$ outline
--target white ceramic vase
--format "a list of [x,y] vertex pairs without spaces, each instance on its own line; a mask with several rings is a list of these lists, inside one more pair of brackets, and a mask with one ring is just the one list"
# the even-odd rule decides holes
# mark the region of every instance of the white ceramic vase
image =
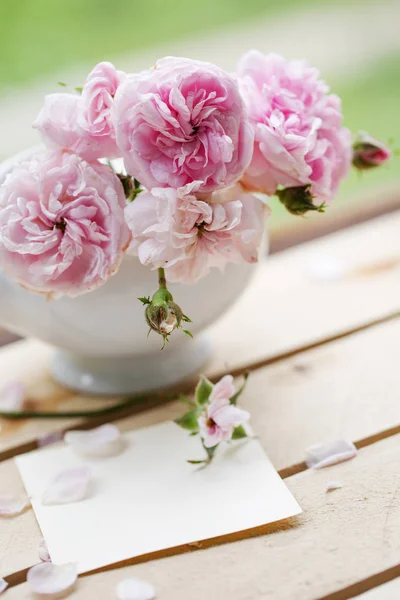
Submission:
[[[135,257],[125,256],[120,269],[106,284],[97,290],[72,299],[67,297],[50,301],[43,296],[30,293],[0,272],[0,324],[13,332],[26,336],[33,336],[54,345],[56,349],[51,367],[52,374],[58,382],[78,391],[96,394],[128,394],[152,390],[173,384],[201,370],[213,351],[207,340],[206,329],[236,301],[248,284],[258,265],[227,265],[224,274],[214,268],[207,277],[193,285],[173,284],[169,286],[175,300],[194,321],[189,325],[195,339],[190,338],[181,332],[175,331],[165,349],[160,352],[161,338],[152,332],[147,340],[148,328],[144,319],[144,308],[138,300],[138,296],[151,295],[157,288],[157,273],[141,265]],[[0,166],[0,183],[14,164],[32,154],[31,150],[7,161]]]

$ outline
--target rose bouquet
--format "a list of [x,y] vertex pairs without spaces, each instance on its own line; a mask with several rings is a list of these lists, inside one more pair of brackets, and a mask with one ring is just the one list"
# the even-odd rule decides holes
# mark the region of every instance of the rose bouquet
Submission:
[[279,56],[250,51],[241,60],[236,74],[230,75],[213,64],[181,58],[164,57],[150,70],[134,74],[121,73],[111,63],[99,63],[90,73],[81,89],[49,95],[33,125],[39,131],[47,149],[14,167],[0,187],[0,265],[8,275],[29,290],[54,298],[88,293],[104,284],[120,267],[124,253],[135,255],[142,264],[158,272],[158,290],[151,296],[142,296],[146,321],[165,340],[188,319],[168,289],[168,282],[195,283],[213,269],[223,269],[227,263],[256,263],[269,211],[266,197],[275,197],[294,215],[326,210],[351,165],[364,170],[387,162],[391,151],[365,133],[352,144],[350,131],[343,126],[340,100],[319,77],[318,72],[303,61],[289,61]]

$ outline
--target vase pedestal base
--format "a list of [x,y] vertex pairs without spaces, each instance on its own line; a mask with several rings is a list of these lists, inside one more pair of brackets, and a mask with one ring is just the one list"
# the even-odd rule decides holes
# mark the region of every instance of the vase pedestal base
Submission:
[[52,361],[51,372],[55,380],[61,384],[73,390],[87,394],[108,395],[128,395],[143,392],[147,392],[169,387],[201,371],[211,355],[211,345],[203,334],[174,348],[173,343],[162,351],[153,352],[145,355],[119,356],[81,356],[61,350],[56,351]]

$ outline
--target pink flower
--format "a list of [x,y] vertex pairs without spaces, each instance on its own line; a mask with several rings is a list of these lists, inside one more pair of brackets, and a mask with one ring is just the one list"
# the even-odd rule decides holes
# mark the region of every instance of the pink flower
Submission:
[[231,438],[234,428],[247,422],[251,415],[246,411],[230,404],[230,399],[235,393],[235,389],[232,375],[226,375],[213,387],[209,399],[209,403],[206,408],[204,413],[199,417],[198,421],[201,435],[205,447],[210,448],[215,446],[221,442]]
[[32,126],[39,130],[46,145],[51,148],[70,150],[88,160],[105,157],[110,158],[118,158],[120,154],[115,139],[115,133],[111,120],[111,110],[116,92],[119,85],[126,75],[116,70],[111,63],[104,62],[98,64],[88,76],[82,91],[82,96],[74,94],[52,94],[45,97],[44,106]]
[[391,150],[382,142],[369,135],[368,132],[360,131],[353,145],[353,166],[360,170],[365,170],[380,166],[384,164],[390,160],[392,156]]
[[129,232],[124,221],[125,196],[120,181],[110,168],[97,162],[89,163],[75,155],[59,152],[53,153],[47,152],[15,167],[0,188],[0,264],[10,276],[31,290],[56,296],[65,295],[74,296],[94,289],[106,282],[119,266],[124,248],[129,240]]
[[256,262],[258,258],[258,250],[264,230],[264,220],[268,209],[255,197],[242,191],[240,184],[209,196],[208,201],[198,199],[194,193],[201,183],[195,182],[177,190],[170,188],[155,188],[150,192],[143,191],[125,210],[126,221],[132,233],[132,241],[127,251],[138,256],[141,263],[155,268],[164,267],[167,280],[187,283],[197,281],[208,273],[211,267],[218,267],[222,269],[227,262]]
[[254,50],[242,56],[238,71],[242,93],[246,101],[250,119],[255,129],[255,138],[253,158],[243,180],[249,188],[273,195],[278,186],[294,187],[312,183],[311,193],[318,198],[317,203],[329,202],[337,190],[340,182],[347,175],[351,161],[351,151],[350,132],[342,126],[340,99],[334,95],[328,95],[329,88],[318,77],[318,71],[303,61],[288,61],[277,55],[271,54],[266,56]]
[[157,62],[153,69],[129,78],[120,86],[115,99],[115,123],[118,144],[122,152],[128,172],[139,180],[146,188],[161,187],[178,188],[194,181],[201,181],[199,192],[209,192],[229,185],[239,180],[252,158],[253,136],[236,81],[224,71],[211,64],[183,58],[167,57]]

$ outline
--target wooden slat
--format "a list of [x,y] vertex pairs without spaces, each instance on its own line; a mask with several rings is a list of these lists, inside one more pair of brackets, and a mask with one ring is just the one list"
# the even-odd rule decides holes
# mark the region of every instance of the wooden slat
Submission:
[[[0,349],[0,389],[9,381],[15,380],[22,381],[27,389],[27,395],[26,410],[47,410],[52,411],[57,409],[70,410],[80,410],[101,408],[112,404],[121,399],[117,398],[83,397],[61,386],[52,380],[49,371],[52,350],[48,345],[32,339],[33,340],[20,341]],[[78,422],[78,419],[67,419],[12,421],[0,418],[0,456],[8,450],[24,444],[28,444],[40,437]]]
[[[252,284],[234,308],[211,329],[210,333],[215,349],[213,358],[205,371],[210,377],[268,359],[280,352],[284,353],[369,321],[400,309],[400,239],[398,233],[400,229],[400,211],[391,215],[271,257],[260,269]],[[27,383],[34,408],[51,409],[57,408],[77,410],[107,404],[105,400],[83,398],[55,384],[48,374],[50,351],[48,347],[35,341],[24,341],[0,350],[0,384],[10,379],[22,379]],[[30,442],[45,433],[76,421],[34,421],[8,424],[3,420],[0,435],[0,457],[6,458],[5,452],[21,445]],[[321,256],[340,261],[351,266],[349,273],[341,279],[330,281],[314,281],[310,275],[310,263]]]
[[[400,428],[400,374],[398,370],[398,357],[400,353],[400,318],[398,320],[313,350],[276,364],[252,372],[240,402],[243,407],[250,411],[256,433],[276,469],[283,471],[303,460],[305,448],[312,444],[343,437],[354,441],[367,439],[371,436],[385,436],[385,431]],[[119,428],[124,431],[176,418],[184,409],[181,403],[175,402],[144,413],[118,421]]]
[[[375,318],[400,309],[400,211],[274,255],[267,260],[262,270],[238,302],[222,320],[210,331],[215,349],[214,358],[208,372],[230,371],[240,365],[251,364],[276,353],[284,352],[298,346],[303,346],[344,329],[349,329]],[[323,260],[334,262],[348,270],[343,276],[330,281],[318,279],[313,274],[314,261]]]
[[[287,475],[306,467],[290,468],[303,460],[304,449],[311,444],[341,437],[345,437],[354,441],[372,437],[371,442],[384,435],[386,430],[400,425],[400,375],[397,364],[400,351],[400,320],[312,351],[283,363],[262,369],[252,374],[241,400],[241,405],[251,411],[255,431],[275,467]],[[0,562],[5,560],[9,570],[2,571],[11,573],[32,565],[32,557],[36,555],[40,535],[33,513],[29,512],[25,517],[24,528],[20,528],[18,519],[9,520],[6,542],[0,546]],[[176,418],[185,409],[181,403],[175,402],[122,420],[117,423],[121,430],[125,431]],[[4,461],[0,466],[0,488],[4,485],[11,490],[18,477],[13,461]],[[21,540],[22,552],[11,556],[2,552],[2,548],[9,548],[11,538]]]
[[[233,600],[294,600],[314,600],[352,585],[370,575],[392,567],[399,561],[400,517],[400,503],[398,499],[398,468],[400,457],[400,436],[396,436],[364,448],[356,459],[326,470],[305,472],[287,479],[288,485],[304,509],[304,513],[291,526],[271,534],[113,570],[81,578],[73,599],[95,600],[114,597],[116,583],[127,577],[137,577],[152,583],[163,600],[219,600],[224,597]],[[10,590],[8,598],[24,600],[30,597],[27,587],[23,584]],[[344,488],[328,494],[324,491],[329,479],[341,480]]]
[[400,577],[396,579],[383,585],[377,587],[356,597],[355,600],[400,600]]

